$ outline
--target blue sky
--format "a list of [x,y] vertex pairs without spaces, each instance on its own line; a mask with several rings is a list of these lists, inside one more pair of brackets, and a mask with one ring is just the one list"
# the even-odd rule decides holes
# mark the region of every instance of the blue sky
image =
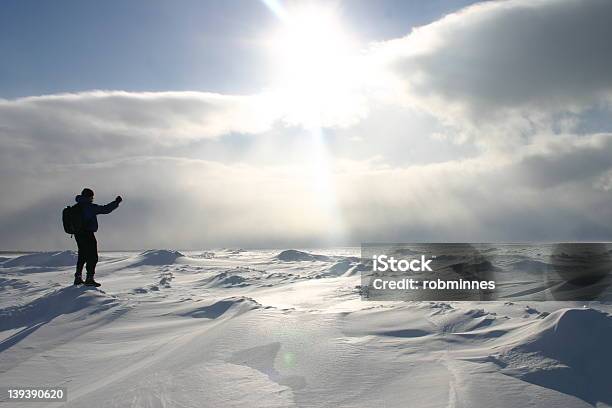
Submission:
[[[254,93],[266,86],[268,81],[265,56],[253,40],[279,22],[261,1],[253,0],[174,1],[158,0],[65,0],[59,1],[3,0],[0,6],[0,97],[6,98],[97,89],[137,91],[192,90],[235,94]],[[337,3],[344,21],[364,42],[386,40],[407,34],[413,26],[426,24],[469,3],[465,0],[397,1],[351,0]]]

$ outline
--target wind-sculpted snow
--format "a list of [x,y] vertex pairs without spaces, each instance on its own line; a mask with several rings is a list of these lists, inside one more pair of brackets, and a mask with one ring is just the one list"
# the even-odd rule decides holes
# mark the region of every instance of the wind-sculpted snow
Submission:
[[324,255],[319,255],[297,250],[289,249],[291,250],[285,250],[279,253],[276,257],[278,260],[286,262],[311,261],[330,261],[330,258]]
[[104,292],[83,287],[69,287],[60,289],[47,294],[31,302],[24,305],[10,307],[0,310],[0,329],[4,330],[17,327],[21,327],[50,321],[59,316],[73,314],[74,312],[96,314],[116,305],[119,303],[117,299],[111,296],[104,294]]
[[0,291],[5,291],[13,289],[25,289],[29,287],[28,282],[28,281],[21,279],[12,279],[0,278]]
[[535,384],[554,389],[567,394],[574,395],[592,404],[600,402],[612,405],[612,387],[610,381],[610,372],[612,365],[612,315],[589,308],[567,308],[553,312],[520,333],[520,337],[512,342],[512,347],[498,358],[504,365],[504,372]]
[[206,280],[206,287],[216,287],[249,286],[248,279],[235,273],[240,271],[236,271],[228,270],[215,275],[213,277]]
[[513,270],[516,270],[531,273],[541,273],[546,271],[551,268],[551,265],[544,262],[533,260],[522,260],[513,263],[510,265]]
[[[564,302],[368,302],[360,298],[361,272],[367,268],[358,257],[358,250],[216,250],[206,251],[149,250],[141,253],[125,252],[102,253],[96,277],[103,285],[99,290],[72,286],[74,253],[40,253],[15,257],[0,266],[0,384],[67,384],[68,407],[153,406],[369,407],[376,406],[401,407],[543,407],[558,406],[576,408],[611,405],[609,378],[612,340],[611,304]],[[530,286],[515,291],[543,290],[530,284],[528,268],[539,268],[538,259],[519,254],[506,257],[502,265],[481,265],[485,269],[501,267],[511,274],[515,270]],[[449,265],[459,265],[464,259],[448,259]]]
[[203,252],[194,254],[190,255],[190,256],[194,258],[211,259],[215,257],[215,253],[210,251],[205,251]]
[[325,274],[327,276],[340,276],[344,275],[348,271],[355,266],[354,262],[352,262],[349,260],[342,260],[332,265]]
[[172,264],[178,259],[185,256],[181,252],[177,251],[167,250],[148,250],[143,252],[137,257],[136,261],[132,266],[146,266],[165,265]]
[[73,251],[58,251],[54,252],[39,252],[16,257],[7,261],[2,264],[3,267],[24,267],[28,266],[41,267],[55,267],[70,266],[76,264],[77,254]]
[[189,316],[195,318],[215,319],[220,317],[230,312],[232,315],[241,314],[251,310],[257,309],[261,307],[259,303],[252,299],[247,297],[233,297],[213,302],[215,303],[197,307],[187,312],[182,313],[183,316]]
[[[19,365],[24,360],[34,357],[47,349],[60,346],[73,340],[79,336],[100,326],[108,324],[119,317],[127,311],[118,299],[97,290],[89,290],[82,287],[69,287],[48,293],[28,303],[5,308],[0,310],[0,332],[8,333],[0,343],[0,358],[4,360],[3,369],[8,370]],[[38,344],[37,347],[22,347],[23,343]],[[11,352],[18,353],[14,356]]]
[[498,316],[493,312],[488,312],[481,308],[480,309],[454,310],[450,313],[439,314],[435,317],[432,317],[433,320],[443,333],[464,333],[496,325],[501,319],[502,323],[508,317]]

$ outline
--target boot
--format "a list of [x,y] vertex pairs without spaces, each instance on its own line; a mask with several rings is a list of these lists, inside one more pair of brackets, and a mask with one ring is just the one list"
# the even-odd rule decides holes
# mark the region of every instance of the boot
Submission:
[[83,278],[82,280],[82,275],[75,275],[74,284],[75,285],[80,285],[84,283]]
[[87,275],[85,282],[84,281],[85,286],[90,286],[97,287],[101,286],[101,284],[95,281],[93,277],[93,275]]

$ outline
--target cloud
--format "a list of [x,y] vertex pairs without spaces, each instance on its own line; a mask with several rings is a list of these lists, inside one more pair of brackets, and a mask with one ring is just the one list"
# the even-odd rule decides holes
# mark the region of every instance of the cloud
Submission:
[[[612,166],[604,157],[612,155],[612,134],[587,137],[573,149],[547,140],[518,158],[491,154],[440,163],[390,166],[379,158],[368,160],[335,160],[329,173],[330,191],[320,189],[312,169],[299,163],[261,165],[256,163],[229,164],[212,161],[171,157],[131,157],[89,164],[51,166],[36,174],[19,173],[2,181],[7,195],[0,208],[0,237],[1,248],[44,249],[69,248],[74,244],[60,228],[60,210],[72,201],[75,193],[85,186],[94,187],[98,202],[105,203],[121,193],[126,199],[117,212],[101,218],[100,240],[102,249],[138,249],[156,247],[193,248],[233,246],[256,247],[298,247],[330,244],[355,244],[371,241],[506,241],[606,240],[612,235],[612,209],[609,205],[610,194],[604,186]],[[330,241],[330,227],[337,224],[336,214],[342,215],[343,240]],[[579,171],[557,175],[566,162],[596,164]],[[330,197],[323,194],[332,194],[337,213],[331,212],[327,206]]]
[[593,135],[577,137],[573,135],[557,135],[553,138],[546,138],[540,143],[535,143],[526,150],[518,162],[515,172],[518,176],[522,176],[525,185],[531,185],[536,188],[548,188],[570,183],[587,181],[587,185],[592,184],[588,181],[612,168],[612,134],[593,134]]
[[[121,155],[145,155],[155,151],[157,147],[174,147],[202,140],[217,140],[225,136],[234,134],[255,135],[265,133],[277,128],[308,126],[296,112],[296,97],[291,98],[281,92],[268,91],[253,95],[224,95],[201,92],[149,92],[91,91],[78,93],[49,95],[28,97],[11,100],[0,99],[0,146],[21,152],[24,156],[34,149],[40,153],[45,152],[49,160],[77,162],[81,161],[111,159]],[[366,108],[359,97],[346,106],[335,106],[320,118],[323,125],[330,128],[354,125],[365,116]],[[13,151],[7,160],[15,157]]]
[[[383,57],[399,77],[410,102],[454,124],[480,131],[481,135],[489,133],[504,134],[532,133],[548,123],[552,114],[563,112],[578,113],[590,107],[603,105],[608,108],[612,93],[612,27],[612,2],[605,0],[510,0],[480,3],[449,15],[431,24],[416,28],[408,36],[377,45],[378,58]],[[509,123],[511,130],[505,133],[500,128]]]
[[255,134],[267,131],[280,116],[271,110],[266,96],[231,96],[199,92],[147,92],[133,93],[118,91],[93,91],[74,94],[62,94],[21,98],[16,100],[0,100],[0,144],[25,151],[34,148],[48,152],[50,157],[55,157],[59,154],[61,158],[78,157],[83,161],[94,157],[98,159],[112,157],[123,150],[133,154],[143,154],[153,145],[170,146],[198,139],[214,139],[230,133],[242,133]]
[[46,171],[35,174],[17,173],[13,178],[1,180],[9,192],[19,192],[0,204],[0,248],[50,249],[72,247],[73,243],[61,228],[60,217],[61,209],[74,202],[74,195],[86,186],[94,187],[97,202],[103,204],[112,200],[118,193],[125,199],[116,213],[100,217],[100,240],[102,249],[167,247],[178,248],[193,248],[231,246],[247,246],[254,247],[283,246],[287,243],[312,245],[319,244],[326,239],[330,225],[335,222],[323,206],[318,195],[309,170],[300,165],[278,166],[239,164],[225,164],[213,161],[158,156],[154,157],[132,157],[89,164],[47,166]]
[[364,162],[348,166],[342,178],[340,200],[346,224],[351,226],[351,237],[357,241],[409,241],[500,242],[579,240],[608,240],[612,234],[612,210],[610,206],[609,175],[612,171],[612,134],[586,136],[582,141],[573,141],[574,146],[563,146],[555,141],[544,141],[518,157],[490,153],[474,158],[400,167],[389,167],[377,162]]

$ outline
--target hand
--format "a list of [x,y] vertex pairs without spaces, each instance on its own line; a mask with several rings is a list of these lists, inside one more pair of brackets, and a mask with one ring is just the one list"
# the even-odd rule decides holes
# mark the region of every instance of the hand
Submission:
[[119,203],[122,202],[122,198],[121,196],[117,196],[115,200],[118,204]]

